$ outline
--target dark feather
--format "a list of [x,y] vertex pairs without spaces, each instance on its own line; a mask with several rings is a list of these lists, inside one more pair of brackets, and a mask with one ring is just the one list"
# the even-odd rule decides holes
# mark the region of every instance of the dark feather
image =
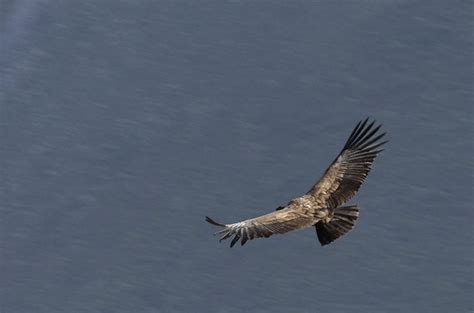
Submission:
[[217,226],[225,227],[225,225],[218,223],[210,218],[211,217],[206,216],[206,221],[211,224]]
[[236,234],[234,238],[231,242],[230,246],[231,248],[237,243],[240,238],[240,234]]
[[314,196],[321,201],[326,202],[328,206],[334,208],[340,206],[352,197],[358,190],[366,178],[376,157],[384,149],[377,149],[388,141],[379,142],[385,135],[385,133],[377,134],[382,125],[378,125],[374,129],[375,121],[368,124],[368,118],[363,121],[359,122],[352,132],[345,144],[343,149],[335,160],[327,170],[321,179],[313,187],[308,193]]

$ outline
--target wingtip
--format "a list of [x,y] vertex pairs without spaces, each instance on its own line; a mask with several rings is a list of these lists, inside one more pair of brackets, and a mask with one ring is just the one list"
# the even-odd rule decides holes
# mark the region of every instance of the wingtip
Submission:
[[210,218],[211,217],[206,216],[205,220],[209,223],[216,226],[225,227],[225,225],[217,222]]
[[230,244],[230,248],[231,248],[237,243],[240,238],[240,237],[236,235],[233,240],[232,240]]
[[383,124],[377,123],[376,119],[367,116],[367,118],[360,120],[356,126],[347,140],[342,150],[343,151],[348,148],[361,148],[369,146],[378,140],[385,136],[386,132],[381,133],[383,134],[377,135]]
[[[367,124],[370,120],[371,122],[371,124],[377,124],[377,120],[373,117],[372,116],[368,116],[364,119],[361,119],[359,123],[362,124]],[[381,125],[380,123],[379,125]]]

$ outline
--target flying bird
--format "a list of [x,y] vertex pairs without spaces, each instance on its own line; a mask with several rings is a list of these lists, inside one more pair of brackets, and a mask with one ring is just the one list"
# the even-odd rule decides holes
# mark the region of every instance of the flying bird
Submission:
[[318,182],[305,194],[292,200],[285,206],[278,207],[274,212],[254,218],[231,224],[221,224],[208,217],[205,218],[208,223],[224,228],[216,233],[221,235],[220,241],[233,237],[229,247],[233,247],[240,239],[242,246],[249,240],[264,237],[269,237],[275,234],[282,234],[295,230],[315,226],[317,236],[322,246],[327,245],[352,229],[359,215],[358,205],[341,206],[355,195],[366,178],[373,164],[376,157],[383,149],[378,149],[388,141],[380,141],[386,133],[379,133],[380,125],[374,127],[375,121],[368,124],[368,118],[356,125],[339,154]]

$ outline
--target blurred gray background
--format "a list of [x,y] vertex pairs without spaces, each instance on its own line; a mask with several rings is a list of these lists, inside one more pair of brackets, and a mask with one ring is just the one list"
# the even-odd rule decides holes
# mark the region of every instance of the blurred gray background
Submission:
[[[473,312],[473,286],[473,111],[473,5],[471,1],[104,1],[65,1],[1,0],[0,115],[1,190],[0,219],[0,309],[1,313],[115,312]],[[312,228],[231,248],[211,235],[217,230],[203,221],[206,214],[226,223],[263,214],[307,191],[336,156],[356,122],[368,115],[384,124],[390,141],[357,197],[350,202],[361,205],[361,216],[354,231],[330,245],[321,248]]]

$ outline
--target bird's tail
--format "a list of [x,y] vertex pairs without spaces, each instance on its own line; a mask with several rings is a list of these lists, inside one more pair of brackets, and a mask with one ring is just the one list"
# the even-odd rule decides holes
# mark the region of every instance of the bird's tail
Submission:
[[356,221],[359,215],[359,211],[357,205],[351,205],[353,206],[348,206],[337,208],[333,211],[333,216],[330,222],[326,223],[321,221],[315,224],[317,235],[320,242],[323,246],[330,243],[343,235],[348,232],[353,228]]

